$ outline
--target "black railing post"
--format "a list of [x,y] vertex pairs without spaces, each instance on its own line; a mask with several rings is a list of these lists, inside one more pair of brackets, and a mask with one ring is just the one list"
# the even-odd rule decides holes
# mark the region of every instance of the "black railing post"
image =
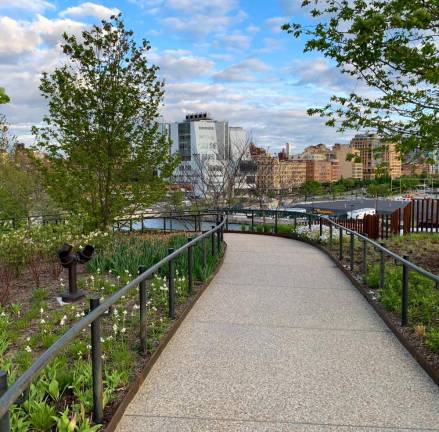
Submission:
[[294,219],[294,230],[296,230],[297,226],[297,217],[295,214]]
[[[202,263],[203,269],[206,268],[207,255],[206,246],[206,238],[203,238],[201,241],[201,247],[202,259]],[[202,234],[205,234],[206,231],[203,231]]]
[[332,223],[329,223],[329,243],[330,247],[332,247],[333,235],[333,227]]
[[[140,340],[140,350],[143,354],[147,354],[147,314],[146,307],[147,301],[146,280],[142,280],[139,285],[139,300],[140,322],[140,328],[139,332]],[[139,274],[143,273],[148,269],[144,266],[139,266]]]
[[221,248],[221,229],[219,228],[216,233],[217,235],[216,234],[217,240],[217,252],[219,255]]
[[[10,430],[10,425],[9,410],[0,420],[0,432],[9,432]],[[3,371],[0,371],[0,397],[6,392],[8,388],[7,377],[7,373]]]
[[367,241],[365,240],[363,240],[363,254],[362,259],[363,271],[363,275],[366,276],[367,274]]
[[[407,265],[403,263],[402,282],[402,300],[401,321],[401,325],[405,327],[408,323],[408,298],[409,280],[408,278],[409,274],[409,270]],[[403,258],[408,261],[408,256],[404,255]]]
[[[188,248],[188,290],[189,294],[191,294],[193,290],[193,247],[191,246],[189,247]],[[187,240],[189,244],[194,239],[190,236]]]
[[[211,234],[211,255],[214,256],[215,254],[215,234],[213,231]],[[214,227],[215,226],[212,226],[212,230]]]
[[144,230],[144,217],[142,213],[141,218],[141,231],[143,234]]
[[340,261],[343,260],[343,230],[340,226],[339,231],[339,259]]
[[353,234],[351,232],[350,237],[350,270],[353,271],[354,269],[354,242],[355,238]]
[[[171,319],[175,319],[175,292],[174,269],[174,260],[170,260],[168,264],[169,264],[169,269],[168,267],[169,272],[168,277],[168,297],[169,317]],[[174,252],[174,248],[169,248],[168,251],[168,255],[172,254]]]
[[[102,360],[101,337],[101,317],[97,317],[91,324],[91,355],[92,367],[93,389],[93,421],[100,424],[103,420],[103,395]],[[100,301],[98,297],[90,298],[90,312],[99,306]]]
[[253,233],[254,230],[254,210],[252,210],[251,217],[251,229]]
[[308,225],[310,231],[312,228],[312,226],[311,215],[308,215]]
[[[384,251],[380,250],[380,275],[379,288],[382,289],[384,288],[385,272],[385,258]],[[381,246],[384,247],[384,243],[381,243]]]
[[275,209],[275,233],[278,233],[278,213]]
[[227,208],[226,215],[226,231],[230,230],[229,229],[229,211]]
[[319,218],[319,234],[321,238],[323,234],[323,229],[322,220],[320,216]]
[[130,232],[134,231],[133,230],[133,222],[131,217],[129,223],[130,228]]

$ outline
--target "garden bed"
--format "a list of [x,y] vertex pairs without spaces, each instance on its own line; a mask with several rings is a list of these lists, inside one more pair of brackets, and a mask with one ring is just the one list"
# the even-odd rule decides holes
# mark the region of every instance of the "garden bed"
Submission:
[[[89,242],[96,247],[96,255],[78,275],[78,286],[89,294],[105,299],[136,276],[139,265],[151,266],[166,256],[169,246],[176,249],[187,243],[186,235],[94,233],[83,235],[80,230],[68,229],[62,230],[54,226],[40,228],[32,232],[18,231],[0,239],[3,255],[2,265],[10,275],[1,288],[7,294],[0,312],[0,369],[7,371],[10,385],[46,349],[76,321],[86,314],[89,308],[87,299],[62,307],[55,298],[66,289],[62,275],[53,258],[57,248],[65,241],[79,247]],[[148,347],[147,355],[140,353],[139,334],[139,309],[138,290],[134,289],[119,302],[102,321],[102,345],[104,365],[104,424],[109,422],[132,384],[138,382],[147,364],[166,338],[176,327],[176,322],[169,320],[167,306],[167,268],[163,268],[148,283],[147,325]],[[64,431],[72,430],[85,432],[101,429],[91,423],[92,401],[90,346],[90,335],[85,330],[83,335],[77,338],[44,370],[30,387],[28,396],[22,404],[14,406],[11,411],[12,430]],[[201,244],[194,247],[194,291],[189,295],[187,276],[187,254],[182,254],[175,262],[176,314],[178,320],[195,300],[206,283],[219,265],[222,254],[211,257],[208,244],[206,267],[201,266]],[[39,256],[38,267],[31,262]],[[25,249],[30,244],[31,252]]]

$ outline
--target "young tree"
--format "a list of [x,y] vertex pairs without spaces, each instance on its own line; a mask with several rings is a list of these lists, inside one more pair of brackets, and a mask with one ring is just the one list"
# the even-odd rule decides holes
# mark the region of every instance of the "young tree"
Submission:
[[400,144],[400,150],[404,153],[421,149],[424,154],[438,148],[439,138],[439,61],[439,5],[438,1],[412,0],[303,0],[302,6],[315,5],[310,14],[319,21],[314,27],[296,23],[283,25],[283,29],[297,37],[306,36],[305,52],[318,51],[334,61],[340,70],[372,88],[370,95],[353,92],[348,95],[334,95],[326,106],[307,110],[309,114],[327,117],[327,126],[337,126],[340,132],[349,129],[372,128],[385,137]]
[[5,89],[2,87],[0,87],[0,104],[4,104],[10,102],[10,100],[9,96],[5,93]]
[[132,32],[125,29],[120,15],[82,33],[82,39],[64,34],[63,52],[68,56],[68,62],[50,75],[44,72],[39,90],[48,101],[49,114],[44,117],[44,127],[34,127],[33,131],[37,139],[37,148],[47,153],[47,159],[37,165],[42,173],[48,192],[63,208],[87,215],[91,227],[107,228],[116,217],[133,212],[158,200],[164,194],[166,182],[174,167],[174,160],[170,155],[170,143],[167,137],[160,132],[157,121],[159,107],[163,98],[163,83],[156,78],[157,66],[147,64],[146,54],[151,45],[144,39],[139,47],[134,40]]

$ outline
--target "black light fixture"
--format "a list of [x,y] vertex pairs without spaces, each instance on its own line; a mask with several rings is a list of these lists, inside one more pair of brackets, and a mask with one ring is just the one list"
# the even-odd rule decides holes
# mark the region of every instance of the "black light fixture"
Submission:
[[64,302],[73,302],[85,296],[85,293],[77,288],[77,264],[85,264],[92,258],[94,251],[94,247],[90,245],[86,245],[82,250],[72,254],[73,246],[69,244],[65,244],[58,250],[58,256],[63,267],[68,269],[69,273],[69,290],[60,296]]

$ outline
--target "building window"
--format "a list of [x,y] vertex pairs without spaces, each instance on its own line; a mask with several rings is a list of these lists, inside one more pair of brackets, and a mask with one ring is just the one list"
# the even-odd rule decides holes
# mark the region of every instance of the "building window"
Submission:
[[191,161],[191,156],[190,123],[188,122],[186,123],[179,123],[178,126],[179,153],[182,161]]

